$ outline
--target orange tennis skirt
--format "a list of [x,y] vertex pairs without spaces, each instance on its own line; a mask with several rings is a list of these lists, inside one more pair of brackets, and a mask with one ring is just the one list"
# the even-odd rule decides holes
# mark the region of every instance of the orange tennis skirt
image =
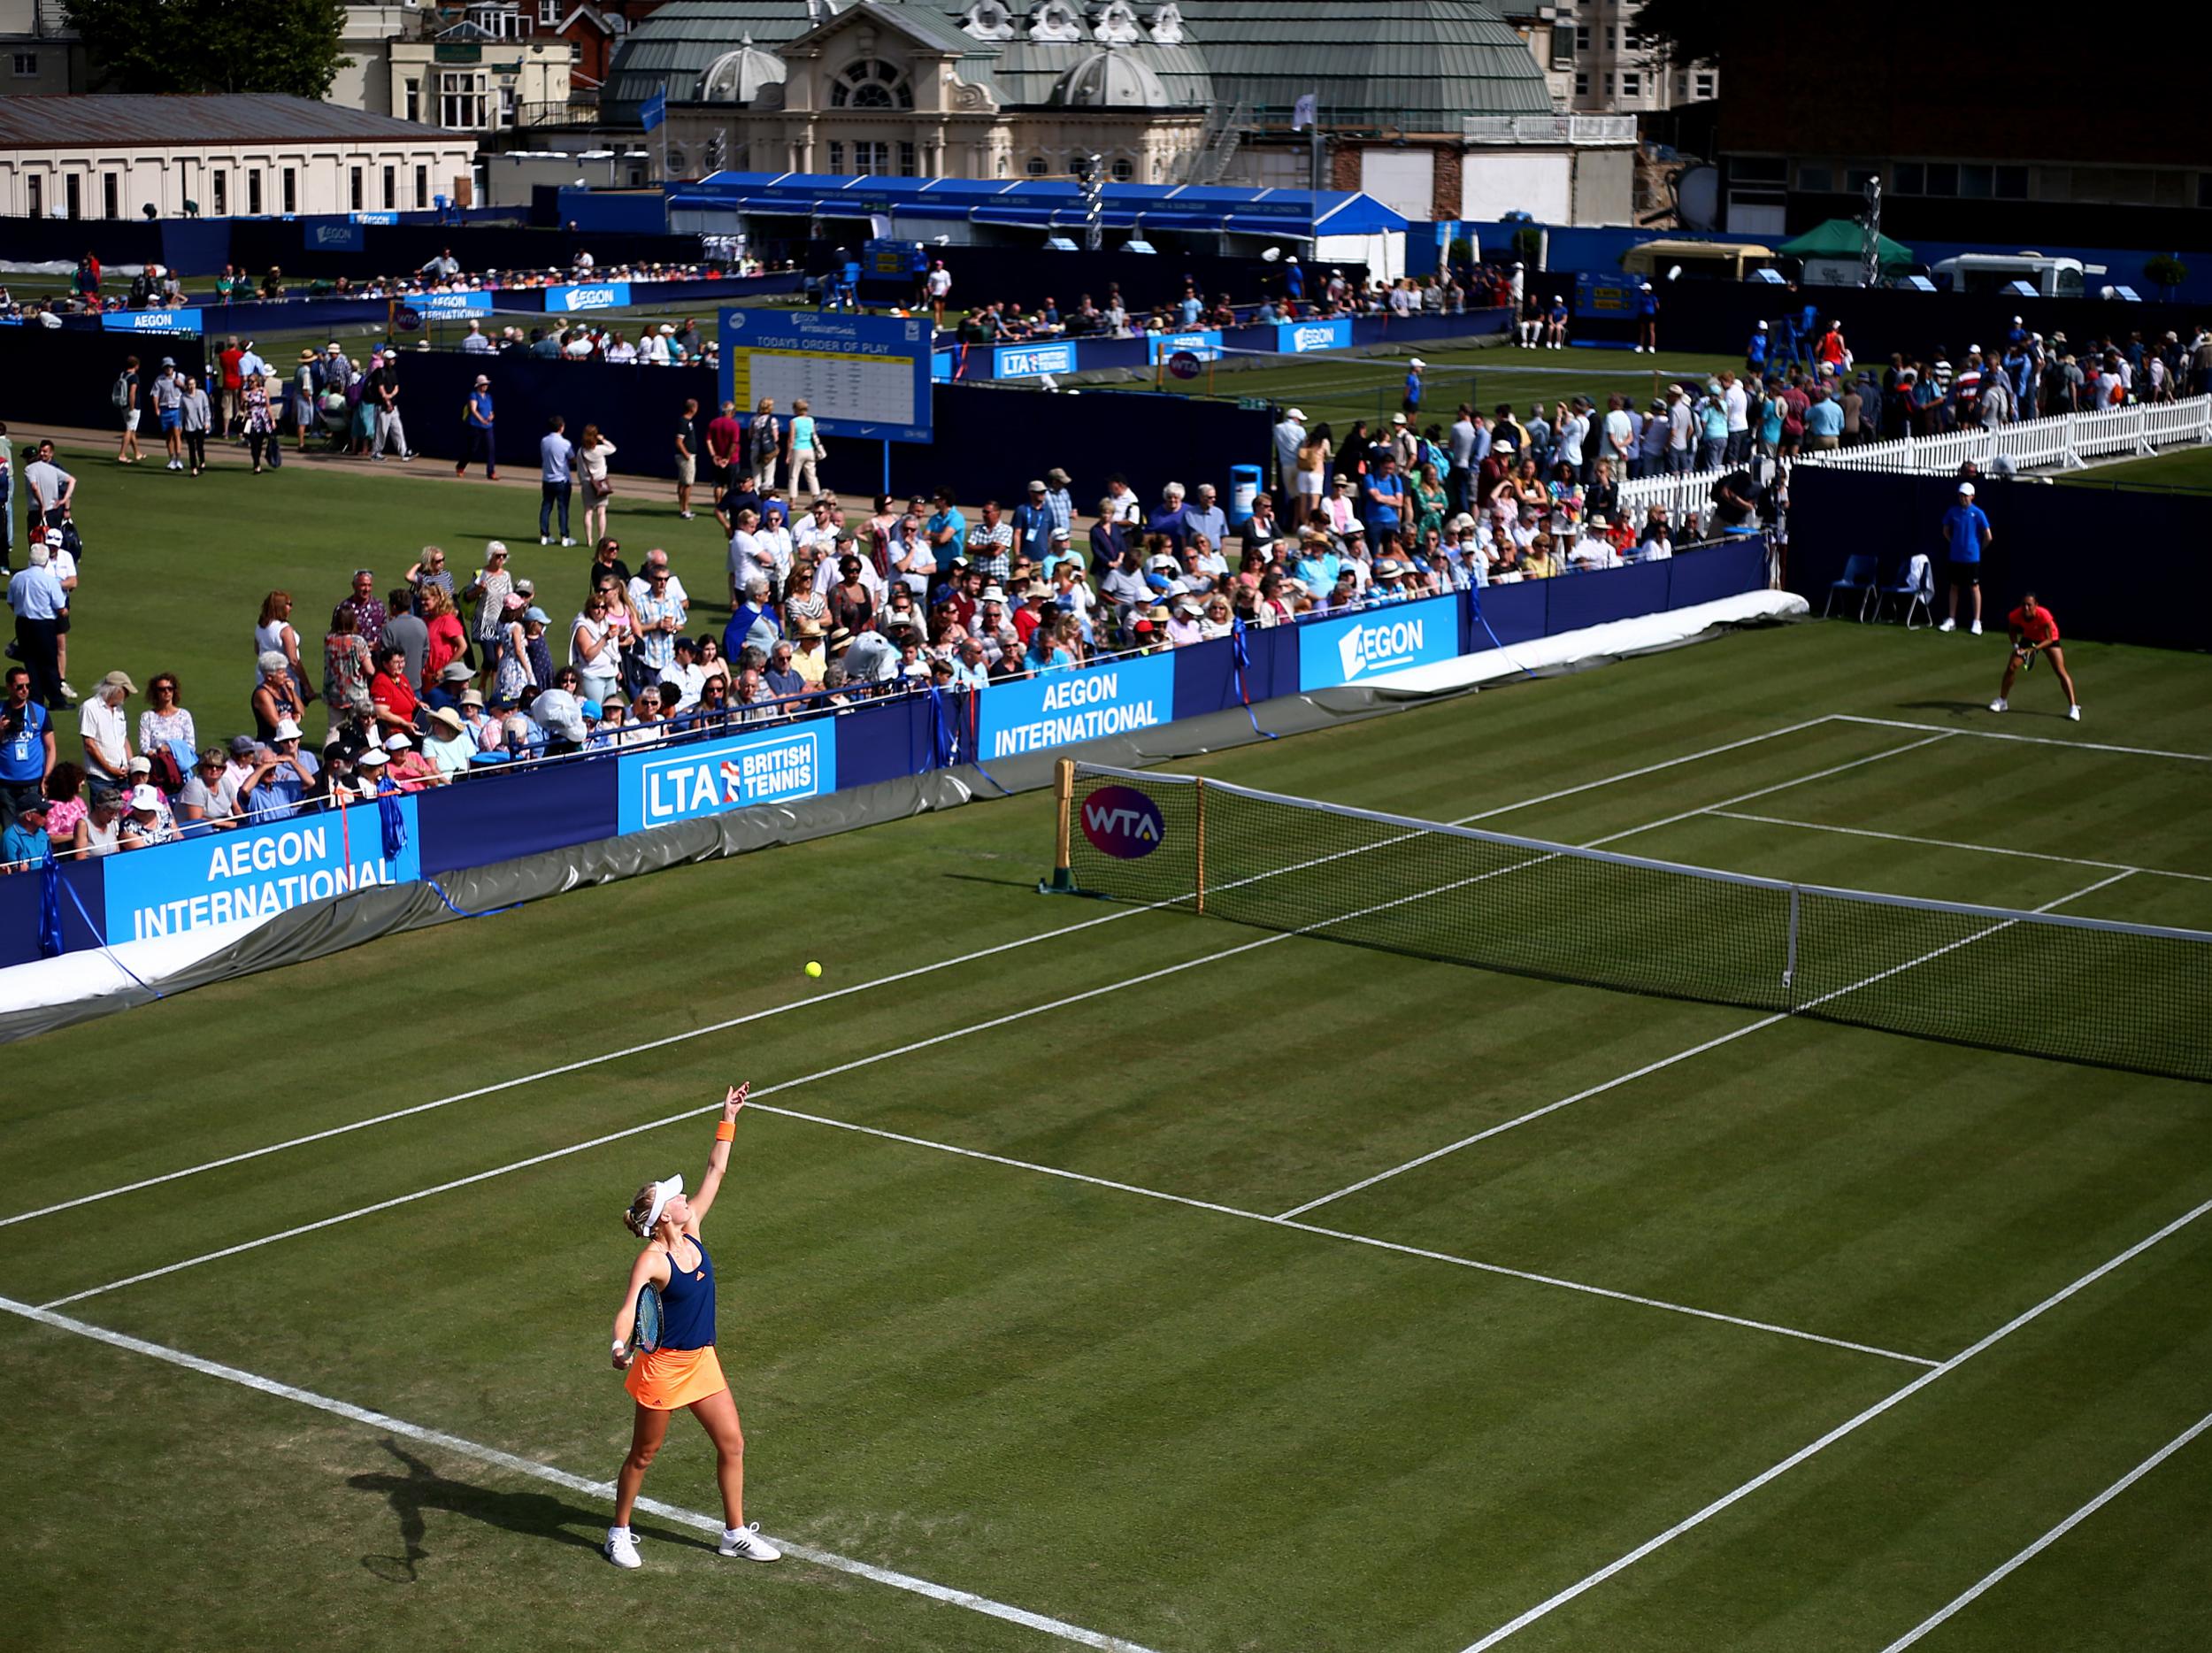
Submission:
[[674,1411],[726,1390],[728,1387],[712,1345],[693,1349],[657,1349],[637,1354],[626,1372],[625,1388],[640,1404],[652,1410]]

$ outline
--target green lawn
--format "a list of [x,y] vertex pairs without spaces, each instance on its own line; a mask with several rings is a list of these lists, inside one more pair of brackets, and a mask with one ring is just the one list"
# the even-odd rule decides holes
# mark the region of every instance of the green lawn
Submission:
[[2212,446],[2195,446],[2139,459],[2101,465],[2057,474],[2055,480],[2062,483],[2085,487],[2212,489]]
[[[203,742],[253,727],[248,701],[257,679],[250,636],[265,593],[285,588],[296,598],[295,625],[319,692],[322,642],[332,606],[347,594],[353,569],[368,566],[388,591],[430,543],[443,547],[457,577],[465,580],[481,565],[484,542],[500,537],[511,547],[511,572],[535,580],[558,650],[585,590],[586,549],[536,546],[537,488],[457,479],[437,460],[379,464],[289,459],[281,470],[256,477],[236,443],[211,443],[211,468],[198,479],[163,469],[158,435],[143,442],[148,459],[136,466],[117,466],[111,444],[88,452],[65,446],[60,461],[80,478],[75,511],[88,550],[73,611],[69,669],[80,691],[119,665],[142,688],[154,670],[176,672]],[[611,523],[633,568],[646,548],[663,545],[694,599],[692,629],[718,631],[727,615],[726,546],[701,489],[696,519],[687,524],[676,515],[672,483],[628,479],[614,498]],[[322,706],[311,707],[310,736],[321,734]],[[18,425],[18,449],[35,427]]]
[[[1052,1634],[803,1559],[737,1571],[675,1517],[640,1517],[648,1570],[631,1577],[596,1559],[605,1496],[529,1471],[611,1477],[629,1419],[602,1341],[634,1246],[615,1220],[640,1180],[699,1167],[724,1083],[752,1079],[729,1188],[706,1229],[723,1280],[719,1341],[749,1438],[749,1510],[770,1533],[1152,1649],[1463,1649],[1548,1602],[1508,1643],[1535,1649],[1883,1649],[2212,1411],[2211,1224],[2212,1116],[2201,1085],[1487,970],[1157,910],[1039,897],[1053,806],[1037,793],[570,895],[195,993],[9,1048],[0,1118],[0,1219],[348,1125],[376,1122],[0,1229],[0,1295],[101,1326],[406,1422],[405,1432],[0,1313],[1,1492],[18,1534],[0,1601],[25,1647],[595,1648],[638,1613],[753,1649],[1006,1649],[1054,1645]],[[2070,726],[2040,679],[1989,717],[2002,642],[1832,623],[1768,630],[1179,765],[1266,788],[1810,881],[2212,927],[2212,826],[2202,756],[2212,666],[2199,657],[2085,643],[2070,654],[2090,721]],[[242,695],[246,592],[411,549],[434,516],[514,537],[515,498],[308,471],[212,481],[204,539],[112,534],[110,565],[175,634],[240,640],[182,668]],[[2212,1641],[2201,1578],[2212,1507],[2200,1438],[1939,1627],[1930,1648],[2185,1649]],[[691,1512],[718,1508],[704,1442],[679,1419],[647,1491]],[[161,472],[98,482],[148,523]],[[1916,966],[1935,1003],[1974,976],[1934,958]],[[136,613],[98,620],[111,650],[164,629]],[[1677,1537],[1571,1598],[1577,1583],[1706,1511]],[[2055,1296],[2173,1224],[2171,1234],[2056,1302]],[[1616,915],[1592,909],[1589,947],[1617,945]],[[2106,1013],[2085,971],[2078,1014]]]
[[[1459,402],[1468,400],[1486,414],[1503,402],[1523,413],[1540,404],[1548,419],[1556,404],[1579,393],[1601,410],[1609,394],[1632,395],[1642,404],[1664,395],[1665,385],[1688,375],[1704,379],[1724,368],[1741,369],[1740,358],[1671,352],[1646,357],[1615,350],[1525,350],[1511,345],[1483,348],[1440,345],[1418,350],[1427,365],[1422,422],[1450,425]],[[1261,398],[1305,410],[1311,422],[1326,420],[1341,434],[1354,419],[1364,418],[1372,431],[1400,410],[1406,368],[1403,357],[1363,358],[1317,355],[1287,359],[1284,365],[1217,371],[1186,382],[1168,377],[1163,388],[1172,392],[1225,399]]]

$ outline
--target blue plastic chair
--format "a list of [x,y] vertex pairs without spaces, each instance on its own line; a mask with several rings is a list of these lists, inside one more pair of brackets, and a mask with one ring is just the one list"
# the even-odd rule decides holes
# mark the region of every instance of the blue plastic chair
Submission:
[[1859,620],[1864,623],[1870,607],[1876,602],[1878,596],[1877,575],[1878,562],[1874,554],[1852,554],[1847,559],[1841,577],[1831,583],[1823,618],[1831,616],[1837,593],[1840,591],[1858,594],[1860,600]]
[[1907,557],[1892,582],[1880,588],[1876,606],[1876,619],[1882,619],[1889,600],[1893,598],[1904,601],[1904,626],[1908,630],[1914,629],[1913,616],[1916,609],[1932,627],[1934,624],[1932,614],[1933,580],[1931,560],[1925,554],[1915,554]]

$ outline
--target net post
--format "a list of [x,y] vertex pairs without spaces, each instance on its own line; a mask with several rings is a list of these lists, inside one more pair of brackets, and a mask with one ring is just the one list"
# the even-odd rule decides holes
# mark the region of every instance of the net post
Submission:
[[1786,958],[1781,984],[1788,996],[1786,1002],[1794,1009],[1793,980],[1796,970],[1800,926],[1801,890],[1793,884],[1790,889]]
[[1195,873],[1194,880],[1195,911],[1202,915],[1206,911],[1207,884],[1206,865],[1206,781],[1202,776],[1194,781],[1195,812],[1194,850]]
[[1056,832],[1053,870],[1049,880],[1039,882],[1038,892],[1041,894],[1077,894],[1071,869],[1071,842],[1074,765],[1071,759],[1063,758],[1056,761],[1054,777],[1056,808]]

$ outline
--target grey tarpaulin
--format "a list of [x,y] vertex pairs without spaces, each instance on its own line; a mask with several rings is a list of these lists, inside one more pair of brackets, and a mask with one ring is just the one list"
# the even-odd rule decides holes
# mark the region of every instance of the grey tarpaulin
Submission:
[[[1248,744],[1261,738],[1242,707],[1097,742],[995,761],[985,776],[972,766],[938,771],[791,804],[757,807],[442,875],[438,882],[463,912],[479,912],[677,865],[804,841],[1049,784],[1055,761],[1065,756],[1131,767]],[[330,954],[389,934],[457,919],[426,883],[373,887],[289,910],[239,941],[161,981],[163,996]],[[1296,734],[1405,708],[1406,698],[1364,688],[1346,688],[1256,703],[1259,727],[1276,734]],[[0,1014],[0,1044],[151,1001],[152,993],[134,986],[101,997]],[[1040,840],[1039,869],[1048,864],[1050,845]]]

